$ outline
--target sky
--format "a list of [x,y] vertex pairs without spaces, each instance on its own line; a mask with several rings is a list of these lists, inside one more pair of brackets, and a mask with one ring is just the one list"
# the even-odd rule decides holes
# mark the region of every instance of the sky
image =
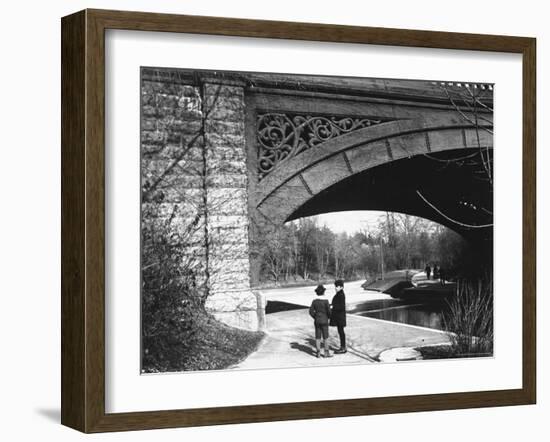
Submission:
[[352,234],[368,226],[372,230],[376,229],[378,224],[378,220],[381,215],[385,215],[385,212],[375,211],[349,211],[347,212],[336,212],[319,215],[317,215],[317,219],[320,226],[326,225],[334,232],[340,233],[345,232],[349,234]]

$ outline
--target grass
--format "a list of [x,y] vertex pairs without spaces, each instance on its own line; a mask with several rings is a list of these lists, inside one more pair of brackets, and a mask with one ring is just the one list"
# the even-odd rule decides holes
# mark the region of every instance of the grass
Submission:
[[197,323],[197,327],[193,336],[192,344],[187,346],[183,355],[177,347],[166,349],[173,354],[168,354],[162,359],[176,361],[171,363],[169,367],[157,360],[149,361],[149,365],[142,368],[144,373],[214,370],[226,369],[242,361],[250,354],[256,350],[264,336],[263,332],[256,332],[230,327],[218,321],[209,315],[205,315],[203,319]]

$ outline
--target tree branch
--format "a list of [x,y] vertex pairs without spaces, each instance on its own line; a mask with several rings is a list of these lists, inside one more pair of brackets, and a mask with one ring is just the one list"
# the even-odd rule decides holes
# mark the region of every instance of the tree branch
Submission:
[[474,225],[460,222],[450,217],[445,214],[434,205],[427,200],[418,189],[416,192],[425,203],[443,217],[447,220],[453,223],[464,227],[471,228],[484,228],[493,227],[493,223],[489,224],[479,225]]

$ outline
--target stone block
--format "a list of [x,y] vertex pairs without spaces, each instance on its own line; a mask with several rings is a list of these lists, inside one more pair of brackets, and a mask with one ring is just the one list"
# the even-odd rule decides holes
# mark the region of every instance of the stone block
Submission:
[[229,272],[230,271],[222,273],[218,272],[210,274],[210,289],[212,293],[222,292],[228,290],[236,291],[237,290],[242,291],[250,289],[249,275],[242,272],[235,271]]
[[368,143],[354,148],[345,152],[347,156],[354,172],[359,172],[384,163],[388,161],[389,157],[387,151],[387,147],[384,140]]
[[[162,129],[172,132],[178,133],[187,136],[193,136],[197,134],[201,131],[202,127],[201,119],[199,118],[192,119],[190,118],[183,120],[171,117],[158,120],[157,126]],[[189,139],[192,137],[188,137]]]
[[[192,161],[196,163],[201,162],[201,171],[203,162],[202,153],[201,138],[198,138],[191,147],[188,147],[186,143],[181,144],[180,142],[174,143],[167,142],[163,144],[152,144],[142,143],[141,148],[142,160],[148,160],[159,159],[173,160],[177,158],[181,158],[181,161]],[[194,164],[194,168],[199,165]]]
[[151,91],[144,91],[142,87],[141,102],[141,106],[148,106],[155,107],[155,93]]
[[143,158],[141,166],[142,168],[142,179],[149,179],[164,176],[166,180],[179,178],[181,176],[201,177],[201,175],[196,172],[192,166],[196,166],[196,164],[188,163],[184,160],[181,160],[175,164],[174,159],[168,158]]
[[218,174],[236,175],[240,174],[245,177],[247,170],[246,163],[242,161],[216,161],[208,160],[207,163],[207,170],[209,175]]
[[162,130],[141,130],[141,143],[149,145],[162,145],[166,143],[167,137],[167,133]]
[[[467,146],[473,148],[479,148],[480,146],[483,148],[487,147],[493,148],[493,135],[486,130],[482,128],[476,129],[472,128],[470,129],[465,129],[465,137]],[[479,141],[477,140],[479,135]]]
[[219,188],[213,188],[208,191],[208,209],[214,212],[211,213],[236,213],[234,214],[242,213],[247,209],[247,191],[243,188],[233,188],[229,189]]
[[247,260],[249,255],[248,241],[244,242],[209,242],[209,251],[213,261],[223,261],[227,267],[235,268],[234,262],[243,262]]
[[214,214],[210,213],[208,219],[208,227],[213,231],[220,229],[224,231],[228,235],[236,237],[239,235],[244,235],[248,227],[248,219],[245,215],[221,214]]
[[234,291],[228,291],[215,293],[211,293],[206,302],[206,308],[211,311],[222,312],[231,312],[247,310],[251,310],[256,311],[257,307],[257,301],[255,295],[249,290],[238,290]]
[[312,196],[301,181],[299,177],[294,177],[285,185],[276,190],[259,206],[260,216],[262,216],[271,223],[283,223],[287,217]]
[[167,83],[160,81],[155,81],[147,79],[142,79],[141,84],[141,89],[142,93],[145,93],[152,94],[163,90],[170,85]]
[[440,130],[434,130],[429,132],[430,142],[432,152],[455,149],[460,149],[465,147],[465,141],[463,137],[463,131],[460,129],[444,129]]
[[161,108],[174,108],[178,107],[178,103],[179,97],[175,95],[169,95],[161,92],[155,94],[154,99],[154,106]]
[[340,154],[329,158],[329,159],[311,167],[302,173],[303,178],[313,193],[316,194],[325,189],[334,183],[342,180],[351,174],[342,155]]
[[142,216],[148,218],[156,218],[167,219],[174,216],[181,217],[185,217],[189,218],[193,217],[198,213],[203,213],[203,207],[191,201],[184,201],[186,202],[169,203],[171,202],[155,203],[148,202],[142,203]]
[[[155,132],[161,132],[165,135],[163,139],[165,143],[177,144],[183,148],[187,147],[190,144],[195,145],[202,144],[202,138],[199,133],[199,131],[195,131],[193,127],[188,128],[184,127],[180,129],[172,126],[159,129]],[[148,136],[147,131],[142,131],[142,142],[144,143],[148,141]]]
[[243,120],[235,121],[213,120],[207,120],[205,123],[205,132],[212,134],[227,135],[240,136],[244,136],[245,130],[245,125]]
[[246,153],[243,140],[243,145],[218,145],[214,148],[209,149],[207,157],[210,161],[224,162],[225,161],[237,161],[246,164]]
[[248,220],[240,225],[224,228],[219,228],[220,233],[220,237],[228,239],[228,242],[248,243],[249,229]]
[[[178,131],[167,130],[163,128],[164,129],[146,130],[142,130],[140,139],[142,147],[142,152],[147,153],[163,153],[164,156],[174,158],[181,155],[187,156],[186,152],[190,149],[197,148],[201,148],[201,159],[202,157],[202,153],[203,137],[196,133],[189,134]],[[160,144],[163,148],[170,147],[170,155],[157,148]],[[154,151],[148,150],[143,151],[143,146],[154,145]]]
[[196,207],[203,207],[203,190],[200,188],[176,188],[172,186],[166,186],[164,187],[158,188],[147,194],[147,201],[155,203],[181,203],[181,202],[192,205],[196,205]]
[[244,156],[243,161],[246,157],[245,139],[243,135],[223,134],[208,132],[207,131],[206,136],[207,156],[213,158],[222,158],[225,151],[222,150],[218,151],[219,148],[230,148],[242,150]]
[[[221,88],[227,93],[216,96],[215,94],[207,95],[205,99],[205,107],[207,114],[207,120],[214,121],[212,120],[232,121],[244,121],[244,100],[241,88]],[[230,93],[229,90],[235,90],[234,94]]]
[[182,246],[189,247],[199,247],[204,250],[205,246],[205,232],[203,223],[201,221],[197,224],[191,224],[188,220],[180,219],[174,220],[173,225],[174,233],[177,235],[174,239],[179,242]]
[[395,137],[389,138],[388,143],[392,152],[394,159],[411,157],[415,155],[428,153],[426,137],[425,132],[418,132],[420,133],[405,134]]
[[206,251],[203,243],[197,243],[193,244],[182,244],[182,256],[184,257],[183,261],[187,263],[193,263],[193,267],[197,269],[199,273],[204,274],[204,277],[206,277]]
[[224,174],[222,175],[215,175],[207,177],[207,185],[211,188],[213,187],[230,189],[233,188],[246,188],[248,180],[246,174]]
[[171,81],[168,79],[164,79],[157,81],[146,79],[142,79],[141,88],[142,94],[153,95],[151,94],[161,93],[179,96],[199,96],[198,88],[190,85],[181,84],[177,82]]
[[168,113],[162,110],[163,108],[157,113],[163,116],[168,115],[172,116],[177,119],[184,121],[190,120],[194,120],[198,118],[202,118],[202,114],[196,112],[190,111],[184,108],[178,107],[172,110],[172,112]]
[[241,271],[244,273],[248,273],[249,266],[249,262],[248,258],[242,258],[240,259],[226,259],[222,260],[220,259],[212,260],[210,270],[213,273],[217,272],[236,271]]
[[[185,199],[187,195],[187,190],[192,189],[202,189],[202,185],[203,181],[201,175],[187,174],[179,174],[171,173],[166,175],[157,183],[155,188],[152,192],[159,197],[154,201],[161,202],[165,202],[170,201],[177,202]],[[143,188],[145,192],[149,192],[147,189],[157,181],[157,175],[149,174],[143,177]]]
[[182,246],[182,255],[186,258],[182,261],[190,263],[191,267],[197,270],[197,277],[201,275],[206,277],[206,252],[203,244],[186,244]]
[[248,218],[243,215],[220,215],[213,213],[211,213],[208,220],[209,228],[232,228],[246,226],[248,225]]
[[143,104],[141,108],[142,112],[142,116],[149,117],[157,117],[157,110],[156,106],[149,104]]
[[180,217],[161,218],[159,217],[142,217],[142,230],[146,229],[163,235],[174,244],[200,244],[204,245],[205,241],[205,235],[204,222],[203,218],[197,217],[190,218]]
[[183,108],[177,107],[162,107],[154,105],[142,105],[142,116],[149,117],[163,118],[172,117],[181,120],[194,120],[201,116],[201,115]]
[[211,100],[212,98],[217,96],[221,98],[227,98],[238,97],[244,100],[244,91],[242,87],[238,86],[218,84],[205,84],[204,89],[204,93],[207,100]]
[[158,125],[158,119],[154,118],[146,117],[142,117],[141,120],[141,130],[145,130],[152,131],[157,129]]
[[256,310],[248,310],[244,311],[224,312],[212,312],[213,316],[218,320],[230,326],[242,329],[255,331],[258,330],[262,330],[265,328],[260,325],[258,313]]

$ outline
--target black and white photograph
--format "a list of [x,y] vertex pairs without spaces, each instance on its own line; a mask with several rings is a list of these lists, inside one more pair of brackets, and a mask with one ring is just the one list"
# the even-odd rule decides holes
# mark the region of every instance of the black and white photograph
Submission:
[[207,370],[244,370],[493,357],[493,84],[475,84],[455,80],[415,80],[321,76],[143,67],[141,73],[141,368],[142,374]]
[[196,2],[88,0],[23,1],[6,3],[3,12],[3,174],[2,234],[3,354],[1,441],[48,440],[59,442],[94,441],[190,441],[257,442],[369,440],[420,442],[515,441],[529,435],[534,442],[546,439],[550,409],[550,384],[543,375],[550,369],[549,279],[550,253],[550,198],[544,196],[550,187],[550,131],[545,123],[550,117],[550,29],[543,3],[530,0],[515,4],[469,0],[447,7],[436,1],[330,2],[283,0],[276,3],[210,0]]

